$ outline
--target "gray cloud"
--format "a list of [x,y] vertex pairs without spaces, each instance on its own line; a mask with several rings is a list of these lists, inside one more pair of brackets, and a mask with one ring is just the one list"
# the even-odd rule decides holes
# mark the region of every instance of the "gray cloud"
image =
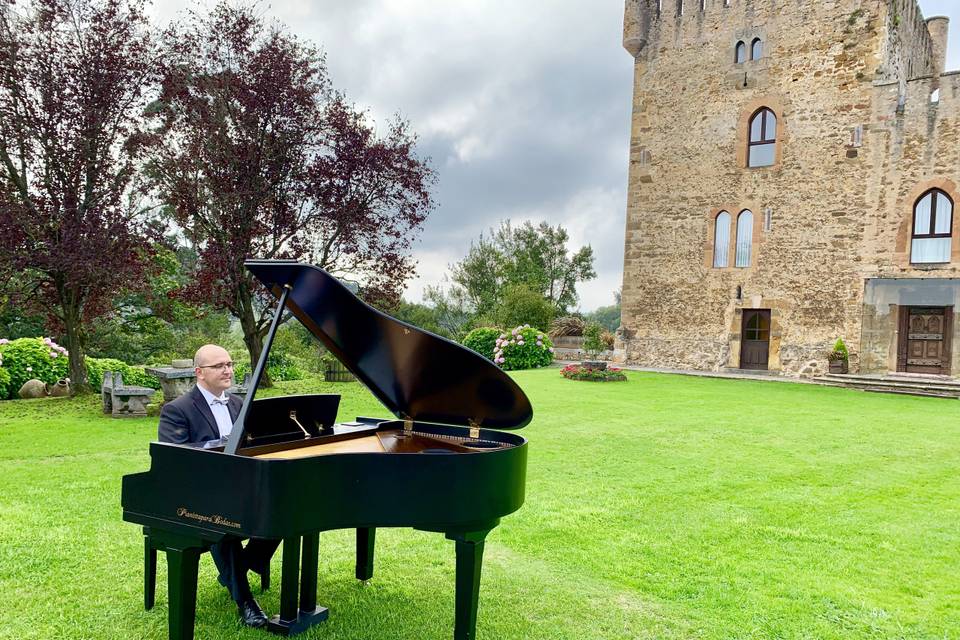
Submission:
[[[380,123],[399,112],[420,135],[420,152],[431,157],[439,175],[438,205],[415,248],[419,274],[406,293],[409,299],[418,300],[425,285],[439,283],[449,263],[464,257],[471,240],[503,219],[545,221],[567,227],[576,246],[591,243],[597,256],[598,279],[580,290],[583,310],[612,303],[612,291],[621,284],[633,62],[620,46],[623,6],[621,0],[528,2],[497,0],[348,0],[309,2],[284,0],[263,6],[265,15],[274,16],[294,33],[325,49],[333,83]],[[959,66],[960,10],[955,0],[921,0],[925,15],[948,14],[954,19],[948,67]],[[157,15],[167,19],[183,5],[167,2]]]

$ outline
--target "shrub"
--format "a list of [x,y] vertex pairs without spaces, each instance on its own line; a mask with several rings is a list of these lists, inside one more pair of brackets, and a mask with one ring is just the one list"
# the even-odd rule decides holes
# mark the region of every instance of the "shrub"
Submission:
[[68,375],[68,362],[67,351],[49,338],[21,338],[12,341],[2,340],[3,344],[0,344],[0,358],[9,378],[6,384],[6,393],[0,398],[5,399],[16,398],[19,390],[26,381],[35,378],[51,385]]
[[469,332],[463,341],[463,345],[471,349],[481,355],[490,360],[494,360],[494,354],[497,349],[498,343],[502,334],[501,330],[493,327],[479,327]]
[[131,366],[120,360],[111,358],[97,358],[87,357],[85,360],[89,383],[95,391],[99,390],[102,383],[104,372],[109,371],[121,374],[124,385],[146,387],[159,390],[160,386],[158,379],[148,374],[140,367]]
[[573,364],[565,367],[561,370],[561,375],[566,378],[574,380],[603,382],[612,381],[626,381],[626,375],[619,369],[610,367],[603,369],[591,368]]
[[549,334],[551,338],[572,336],[577,337],[582,336],[586,325],[585,321],[581,318],[576,316],[564,316],[553,320]]
[[10,374],[4,369],[0,366],[0,399],[6,398],[8,393],[9,384],[11,380]]
[[601,339],[604,343],[607,350],[613,350],[615,346],[615,334],[605,329],[601,335]]
[[495,312],[496,324],[505,327],[514,326],[524,323],[528,323],[534,327],[545,331],[550,326],[555,314],[554,305],[540,294],[523,285],[513,285],[506,288],[501,298],[500,303]]
[[[267,359],[267,373],[272,381],[288,381],[305,379],[306,375],[303,364],[300,359],[287,353],[271,349]],[[234,372],[234,379],[237,384],[241,383],[245,375],[253,371],[247,362],[243,362],[236,365]]]
[[838,338],[833,348],[833,351],[828,355],[828,359],[832,361],[847,361],[849,357],[847,348],[842,338]]
[[606,344],[602,337],[604,330],[600,324],[591,321],[587,326],[583,333],[584,337],[583,348],[589,357],[596,357],[602,351],[606,350]]
[[546,334],[527,325],[517,327],[510,332],[501,334],[495,343],[494,362],[498,364],[505,370],[517,370],[542,367],[550,364],[553,359],[553,346]]
[[[50,338],[23,338],[11,341],[0,340],[0,399],[15,399],[25,381],[36,378],[50,385],[69,375],[68,353],[66,349],[58,345]],[[134,386],[143,386],[155,389],[159,389],[159,381],[139,367],[133,367],[120,360],[86,357],[85,361],[89,383],[95,390],[99,389],[105,371],[113,371],[122,373],[124,383]]]

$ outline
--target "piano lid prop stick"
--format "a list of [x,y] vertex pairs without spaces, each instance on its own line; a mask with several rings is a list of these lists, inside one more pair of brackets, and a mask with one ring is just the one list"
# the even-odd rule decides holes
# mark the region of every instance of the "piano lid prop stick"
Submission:
[[276,309],[258,361],[250,381],[250,387],[241,409],[234,423],[224,451],[229,454],[236,454],[244,436],[245,428],[245,419],[255,395],[265,369],[268,356],[279,325],[286,302],[292,288],[289,284],[285,284]]

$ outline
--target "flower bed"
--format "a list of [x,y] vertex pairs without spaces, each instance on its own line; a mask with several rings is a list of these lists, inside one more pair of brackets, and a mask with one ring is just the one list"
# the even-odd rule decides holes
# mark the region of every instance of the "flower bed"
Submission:
[[574,380],[604,382],[613,381],[626,381],[626,375],[619,369],[609,367],[605,369],[590,368],[575,364],[571,364],[564,367],[561,372],[564,378]]

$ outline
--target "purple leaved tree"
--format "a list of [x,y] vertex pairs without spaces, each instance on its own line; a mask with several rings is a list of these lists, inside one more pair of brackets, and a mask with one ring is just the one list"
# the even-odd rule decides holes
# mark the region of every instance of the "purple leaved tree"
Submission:
[[190,13],[184,24],[173,24],[165,35],[170,55],[165,59],[161,98],[151,111],[164,144],[156,146],[147,171],[186,237],[195,244],[199,255],[194,282],[183,295],[229,310],[240,322],[251,363],[259,358],[273,310],[242,263],[249,258],[290,258],[310,261],[337,275],[354,281],[363,296],[375,303],[396,301],[414,267],[408,249],[432,206],[430,191],[434,176],[426,161],[415,156],[415,138],[405,123],[396,119],[380,137],[365,117],[331,90],[322,53],[276,26],[267,26],[253,9],[220,2],[207,14]]
[[0,268],[13,275],[16,302],[45,310],[56,329],[63,332],[69,353],[70,376],[77,390],[88,389],[84,355],[84,326],[106,312],[115,293],[139,281],[149,249],[142,214],[134,198],[136,169],[151,138],[140,129],[142,115],[154,77],[155,54],[143,3],[137,0],[35,0],[29,3],[5,2],[0,10]]

